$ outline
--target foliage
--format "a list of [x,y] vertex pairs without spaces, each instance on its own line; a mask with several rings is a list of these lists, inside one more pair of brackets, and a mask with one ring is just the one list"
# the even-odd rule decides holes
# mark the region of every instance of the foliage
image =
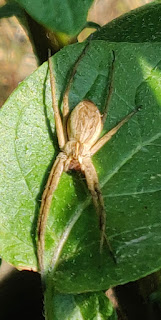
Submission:
[[82,320],[93,320],[93,319],[97,320],[101,319],[102,320],[117,320],[116,312],[113,309],[112,305],[103,292],[95,293],[89,293],[78,295],[65,295],[58,293],[53,294],[53,289],[51,286],[51,281],[48,284],[46,296],[47,298],[46,304],[47,308],[46,315],[47,319],[52,319],[52,315],[54,314],[54,319],[57,320],[61,319],[70,320],[70,319],[75,320],[81,319]]
[[[83,176],[76,173],[64,173],[53,198],[46,231],[45,270],[45,279],[47,288],[45,298],[47,318],[52,319],[53,313],[57,320],[65,316],[60,311],[60,305],[64,309],[67,303],[69,308],[66,319],[89,319],[90,309],[97,310],[94,317],[99,319],[99,311],[102,318],[115,319],[115,313],[104,314],[106,304],[110,304],[100,292],[112,286],[136,280],[161,268],[160,252],[161,248],[160,234],[161,200],[161,170],[160,166],[161,156],[160,150],[161,142],[160,124],[161,118],[161,83],[160,79],[161,35],[160,20],[156,21],[156,15],[161,13],[161,3],[157,1],[117,19],[94,33],[90,40],[89,47],[78,66],[70,92],[69,98],[71,110],[83,99],[93,100],[102,113],[108,90],[113,50],[115,55],[113,92],[103,133],[107,132],[132,110],[141,105],[141,110],[127,123],[119,131],[93,158],[99,177],[107,214],[107,233],[117,262],[116,264],[105,246],[101,256],[99,252],[99,231],[97,217],[89,194]],[[0,207],[1,211],[0,238],[1,257],[18,267],[37,268],[36,247],[36,228],[41,198],[53,161],[58,153],[58,147],[52,109],[50,85],[47,63],[43,63],[29,78],[22,82],[10,97],[1,110],[0,131]],[[61,24],[63,17],[55,10],[56,17],[45,13],[56,0],[47,2],[36,11],[37,2],[17,0],[20,5],[39,22],[59,33],[64,33],[71,36],[75,35],[83,28],[88,9],[92,1],[86,1],[79,20],[75,12],[76,6],[69,7],[77,22],[72,25],[69,13]],[[77,43],[66,47],[52,57],[54,75],[56,79],[58,100],[61,108],[64,89],[69,78],[69,74],[85,45]],[[84,315],[89,302],[88,317]],[[49,306],[52,300],[51,311]]]

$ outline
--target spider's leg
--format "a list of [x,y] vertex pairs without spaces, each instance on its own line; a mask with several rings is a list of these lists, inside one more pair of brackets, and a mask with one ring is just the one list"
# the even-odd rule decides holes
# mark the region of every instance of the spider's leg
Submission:
[[100,245],[100,253],[102,250],[103,246],[105,240],[106,242],[109,250],[115,261],[115,258],[112,249],[111,245],[106,234],[106,213],[105,211],[103,198],[99,184],[98,176],[94,166],[90,158],[86,158],[83,162],[82,170],[85,176],[88,188],[91,194],[94,206],[95,206],[97,214],[98,214],[99,222],[99,226],[101,234]]
[[65,135],[63,127],[62,121],[59,110],[58,105],[58,101],[56,95],[56,89],[55,78],[53,74],[52,67],[51,57],[48,58],[48,59],[50,74],[51,91],[52,95],[52,102],[54,113],[56,129],[58,140],[59,146],[61,150],[64,146],[66,142]]
[[108,94],[105,102],[104,111],[102,117],[103,124],[105,123],[108,111],[108,108],[109,104],[112,94],[113,89],[113,85],[114,69],[115,57],[115,53],[112,49],[113,58],[112,59],[112,63],[110,69],[109,75],[108,90]]
[[66,159],[64,157],[63,153],[60,153],[56,159],[51,170],[45,189],[42,196],[41,204],[38,222],[38,252],[37,250],[38,255],[38,259],[40,271],[43,271],[44,267],[44,263],[43,261],[45,242],[44,244],[45,231],[47,220],[48,215],[50,208],[50,207],[52,200],[53,194],[57,187],[61,176],[63,171],[64,171],[64,163]]
[[70,111],[69,106],[69,93],[72,82],[78,66],[81,60],[85,54],[90,43],[90,41],[88,41],[82,52],[76,61],[70,74],[68,82],[64,93],[63,100],[63,125],[64,131],[66,134],[66,140],[67,138],[67,130],[66,128],[68,116]]
[[112,129],[99,139],[93,146],[90,151],[92,156],[93,155],[98,151],[98,150],[102,148],[104,144],[105,144],[111,139],[113,135],[115,135],[118,130],[127,122],[128,122],[128,121],[134,114],[140,110],[140,107],[139,107],[135,109],[125,117]]

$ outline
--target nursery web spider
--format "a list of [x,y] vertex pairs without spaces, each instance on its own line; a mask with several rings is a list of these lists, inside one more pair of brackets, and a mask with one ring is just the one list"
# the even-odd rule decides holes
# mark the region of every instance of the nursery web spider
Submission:
[[68,97],[70,88],[76,69],[77,64],[79,63],[80,57],[76,63],[63,97],[63,111],[61,117],[55,93],[55,79],[52,72],[52,68],[51,57],[49,57],[49,62],[50,78],[52,97],[52,102],[55,119],[56,130],[60,151],[52,167],[42,198],[38,223],[38,259],[40,271],[43,271],[44,267],[43,254],[44,256],[44,241],[47,219],[54,191],[56,190],[62,173],[72,169],[81,171],[85,176],[87,185],[92,197],[93,203],[98,214],[100,233],[100,253],[101,251],[105,240],[111,254],[113,255],[111,246],[106,235],[106,216],[103,198],[100,188],[97,173],[93,164],[91,158],[103,145],[109,141],[112,137],[138,110],[139,108],[135,109],[124,118],[112,129],[99,139],[107,114],[107,108],[112,92],[112,86],[114,69],[115,55],[113,51],[112,52],[113,56],[107,97],[103,116],[93,102],[86,100],[81,101],[73,110],[69,115],[69,110]]

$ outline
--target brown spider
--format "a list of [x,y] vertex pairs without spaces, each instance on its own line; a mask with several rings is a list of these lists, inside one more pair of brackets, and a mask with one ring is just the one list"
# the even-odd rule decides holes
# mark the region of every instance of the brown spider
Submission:
[[77,105],[69,116],[69,111],[68,98],[70,86],[80,58],[78,60],[75,66],[63,98],[63,117],[61,118],[55,93],[55,79],[52,73],[52,68],[51,57],[49,57],[49,61],[50,79],[52,95],[52,101],[55,119],[56,130],[58,139],[59,147],[61,151],[58,155],[51,170],[42,198],[38,223],[38,259],[40,270],[43,271],[44,267],[43,257],[44,253],[44,240],[46,224],[49,211],[54,191],[56,190],[62,173],[72,169],[81,171],[85,176],[88,188],[91,194],[93,201],[99,220],[99,226],[101,234],[100,241],[100,253],[102,249],[104,241],[105,240],[108,246],[110,253],[112,253],[112,249],[107,237],[105,228],[106,226],[106,216],[103,199],[100,188],[97,173],[93,164],[91,158],[105,143],[107,143],[123,124],[129,120],[139,109],[135,109],[124,118],[112,129],[99,139],[107,114],[107,108],[111,95],[115,56],[113,51],[113,57],[108,95],[107,97],[105,110],[102,116],[95,104],[90,101],[84,100]]

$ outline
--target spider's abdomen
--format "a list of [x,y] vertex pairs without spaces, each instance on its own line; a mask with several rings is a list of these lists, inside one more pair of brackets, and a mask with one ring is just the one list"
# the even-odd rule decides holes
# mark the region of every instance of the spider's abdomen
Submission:
[[102,124],[101,115],[97,107],[92,102],[88,101],[82,101],[77,105],[71,113],[68,120],[67,127],[68,136],[69,140],[75,140],[80,142],[80,143],[88,145],[90,150],[90,147],[97,141],[102,130],[103,125]]

